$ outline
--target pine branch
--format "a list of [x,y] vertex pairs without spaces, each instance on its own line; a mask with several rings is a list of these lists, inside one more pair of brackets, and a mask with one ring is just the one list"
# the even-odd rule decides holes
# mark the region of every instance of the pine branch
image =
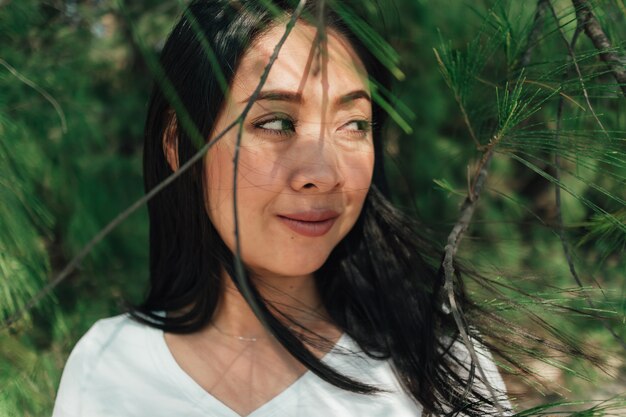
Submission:
[[626,98],[626,59],[617,55],[613,50],[612,45],[591,9],[587,0],[571,0],[576,10],[578,25],[583,28],[585,33],[590,39],[597,50],[600,51],[600,59],[605,62],[614,77],[619,84],[624,95]]
[[53,97],[46,91],[34,82],[26,77],[20,73],[12,66],[7,62],[4,59],[0,58],[0,65],[4,66],[7,70],[19,80],[23,83],[32,88],[44,97],[54,108],[60,119],[61,123],[61,129],[63,133],[67,133],[67,127],[66,118],[64,113],[62,109],[57,100]]
[[[595,304],[591,298],[586,292],[576,269],[567,239],[565,235],[565,230],[562,212],[561,187],[561,162],[558,148],[554,151],[555,185],[555,201],[557,225],[557,232],[562,246],[563,252],[569,268],[570,273],[578,286],[582,291],[583,296],[591,309],[596,309]],[[563,117],[564,99],[560,95],[557,106],[557,116],[555,132],[555,141],[559,143]],[[575,48],[580,33],[582,29],[578,24],[572,39],[568,44],[571,59],[575,64],[575,57],[572,52]],[[604,326],[618,343],[626,350],[626,343],[605,320],[600,320]],[[569,69],[566,70],[563,76],[564,82],[568,77]],[[555,14],[554,9],[550,4],[553,14]]]
[[488,171],[491,160],[493,156],[494,147],[492,147],[486,153],[473,185],[461,208],[461,214],[448,237],[444,252],[443,266],[445,279],[444,290],[446,291],[451,311],[464,343],[469,352],[472,362],[476,367],[484,384],[487,388],[497,410],[500,415],[504,416],[504,411],[492,386],[489,382],[481,365],[462,318],[463,314],[461,308],[457,304],[454,289],[454,279],[455,275],[454,258],[457,252],[460,241],[464,233],[468,228],[476,208],[478,199],[481,194],[488,175]]
[[[467,195],[461,208],[459,217],[447,239],[447,243],[444,249],[444,259],[442,264],[445,278],[444,289],[447,293],[450,309],[465,345],[469,352],[473,364],[475,364],[500,416],[504,416],[504,411],[492,386],[487,379],[468,334],[465,323],[462,318],[462,312],[456,301],[454,286],[454,280],[455,274],[454,261],[461,239],[470,224],[480,196],[484,188],[491,162],[497,145],[502,140],[502,134],[497,133],[487,146],[482,147],[484,152]],[[543,16],[550,0],[538,0],[534,21],[526,45],[526,49],[522,54],[520,61],[529,65],[535,41],[540,35],[543,22]],[[470,134],[475,142],[479,141],[470,128]],[[466,120],[468,127],[471,127],[470,120]],[[525,66],[520,66],[520,70],[524,71]],[[441,64],[439,56],[437,56]]]

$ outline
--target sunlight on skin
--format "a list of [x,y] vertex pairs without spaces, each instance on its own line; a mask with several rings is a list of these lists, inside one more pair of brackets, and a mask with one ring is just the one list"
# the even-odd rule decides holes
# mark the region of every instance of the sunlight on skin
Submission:
[[[314,53],[314,27],[299,22],[289,37],[270,72],[262,92],[274,92],[255,103],[244,123],[239,171],[238,210],[240,218],[242,256],[245,264],[256,274],[265,278],[309,276],[323,264],[332,250],[353,226],[358,216],[371,181],[374,160],[373,141],[368,127],[371,120],[371,102],[359,94],[341,101],[347,95],[361,91],[369,95],[367,81],[362,75],[364,70],[353,51],[335,34],[328,32],[328,63],[316,74],[312,74],[311,57]],[[207,154],[206,163],[208,213],[214,225],[230,249],[235,249],[232,198],[233,153],[237,134],[234,129]],[[282,31],[279,25],[271,30],[244,55],[235,77],[228,101],[216,124],[215,131],[219,132],[242,112]],[[285,226],[277,216],[331,210],[339,214],[331,229],[322,236],[304,236]]]

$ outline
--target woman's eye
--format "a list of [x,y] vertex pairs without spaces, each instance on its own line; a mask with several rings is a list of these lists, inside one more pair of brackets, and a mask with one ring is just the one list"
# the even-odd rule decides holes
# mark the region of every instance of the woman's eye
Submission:
[[283,135],[287,135],[291,134],[295,132],[295,123],[289,119],[283,118],[273,118],[273,119],[257,122],[253,125],[258,129],[266,133]]
[[354,120],[345,124],[341,129],[351,134],[359,136],[366,136],[371,129],[371,122],[367,120]]

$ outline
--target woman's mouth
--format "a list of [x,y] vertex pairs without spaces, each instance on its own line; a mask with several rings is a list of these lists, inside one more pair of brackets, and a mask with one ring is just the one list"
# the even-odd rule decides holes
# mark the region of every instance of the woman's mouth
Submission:
[[330,210],[325,210],[323,211],[314,211],[277,215],[279,220],[293,231],[301,235],[309,237],[319,237],[325,235],[331,229],[339,215],[337,212]]

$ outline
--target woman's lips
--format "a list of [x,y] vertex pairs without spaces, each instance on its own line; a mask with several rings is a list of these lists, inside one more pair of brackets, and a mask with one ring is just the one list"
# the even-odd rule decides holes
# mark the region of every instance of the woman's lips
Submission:
[[277,218],[293,231],[304,236],[311,237],[319,237],[324,235],[331,229],[339,215],[337,212],[329,210],[323,211],[315,211],[278,215]]

